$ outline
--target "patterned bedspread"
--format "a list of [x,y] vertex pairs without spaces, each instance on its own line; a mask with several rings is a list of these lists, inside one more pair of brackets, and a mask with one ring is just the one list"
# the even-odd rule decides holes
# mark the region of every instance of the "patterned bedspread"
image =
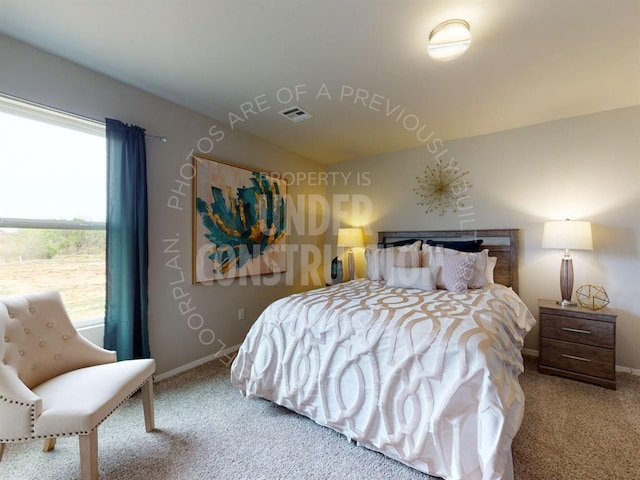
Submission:
[[524,397],[517,378],[523,370],[521,352],[524,336],[536,322],[522,300],[509,288],[495,284],[476,290],[455,294],[444,291],[427,292],[414,289],[387,288],[384,284],[367,280],[355,281],[294,295],[276,301],[267,308],[250,330],[232,366],[231,381],[247,397],[262,397],[306,416],[343,434],[363,446],[378,451],[424,472],[449,479],[512,479],[511,443],[520,426],[524,409]]

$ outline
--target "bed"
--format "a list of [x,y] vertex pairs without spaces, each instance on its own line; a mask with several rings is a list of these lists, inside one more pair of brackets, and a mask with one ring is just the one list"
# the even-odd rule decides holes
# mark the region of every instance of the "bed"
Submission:
[[[536,321],[518,296],[518,229],[505,230],[380,232],[376,251],[368,252],[368,274],[373,276],[371,255],[408,255],[415,261],[414,248],[419,247],[420,262],[431,262],[437,254],[468,263],[468,254],[443,247],[451,242],[481,240],[484,257],[496,258],[492,283],[462,291],[398,287],[388,274],[385,280],[360,279],[285,297],[272,303],[252,326],[231,367],[231,382],[247,398],[265,398],[344,434],[347,438],[426,473],[448,479],[513,479],[511,444],[519,428],[524,410],[524,396],[517,378],[524,368],[521,353],[524,337]],[[447,268],[446,263],[432,269],[432,282]],[[430,271],[393,265],[393,271]]]

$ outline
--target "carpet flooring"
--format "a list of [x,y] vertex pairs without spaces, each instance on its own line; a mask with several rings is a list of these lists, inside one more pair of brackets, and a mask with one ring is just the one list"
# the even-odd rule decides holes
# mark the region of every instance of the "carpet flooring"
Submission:
[[[359,479],[428,480],[432,478],[384,456],[349,443],[344,437],[305,418],[266,401],[244,399],[230,384],[228,370],[221,362],[215,361],[156,384],[156,432],[145,433],[141,404],[138,395],[129,400],[101,425],[99,432],[99,467],[101,479],[145,480],[150,479]],[[520,377],[527,401],[524,421],[513,445],[515,478],[519,480],[640,479],[640,377],[623,374],[618,375],[618,392],[565,379],[537,374],[535,360],[527,359],[525,373]],[[79,478],[78,438],[59,438],[54,452],[44,453],[40,442],[7,445],[0,467],[0,480],[69,480]]]

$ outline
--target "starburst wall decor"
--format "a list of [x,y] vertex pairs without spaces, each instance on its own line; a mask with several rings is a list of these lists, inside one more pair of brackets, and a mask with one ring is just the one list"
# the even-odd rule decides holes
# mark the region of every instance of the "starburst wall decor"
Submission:
[[459,208],[464,206],[463,199],[469,197],[464,194],[468,188],[473,186],[463,178],[470,172],[460,170],[453,159],[447,165],[443,165],[442,160],[436,159],[435,166],[427,165],[422,177],[416,177],[419,186],[413,190],[422,198],[417,204],[426,206],[425,213],[429,214],[437,211],[441,217],[450,209],[455,213]]

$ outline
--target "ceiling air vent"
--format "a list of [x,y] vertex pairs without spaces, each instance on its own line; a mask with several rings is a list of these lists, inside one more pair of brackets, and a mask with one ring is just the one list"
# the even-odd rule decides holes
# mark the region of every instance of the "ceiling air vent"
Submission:
[[299,122],[313,117],[312,115],[303,110],[297,106],[293,106],[279,112],[279,114],[287,118],[293,122]]

